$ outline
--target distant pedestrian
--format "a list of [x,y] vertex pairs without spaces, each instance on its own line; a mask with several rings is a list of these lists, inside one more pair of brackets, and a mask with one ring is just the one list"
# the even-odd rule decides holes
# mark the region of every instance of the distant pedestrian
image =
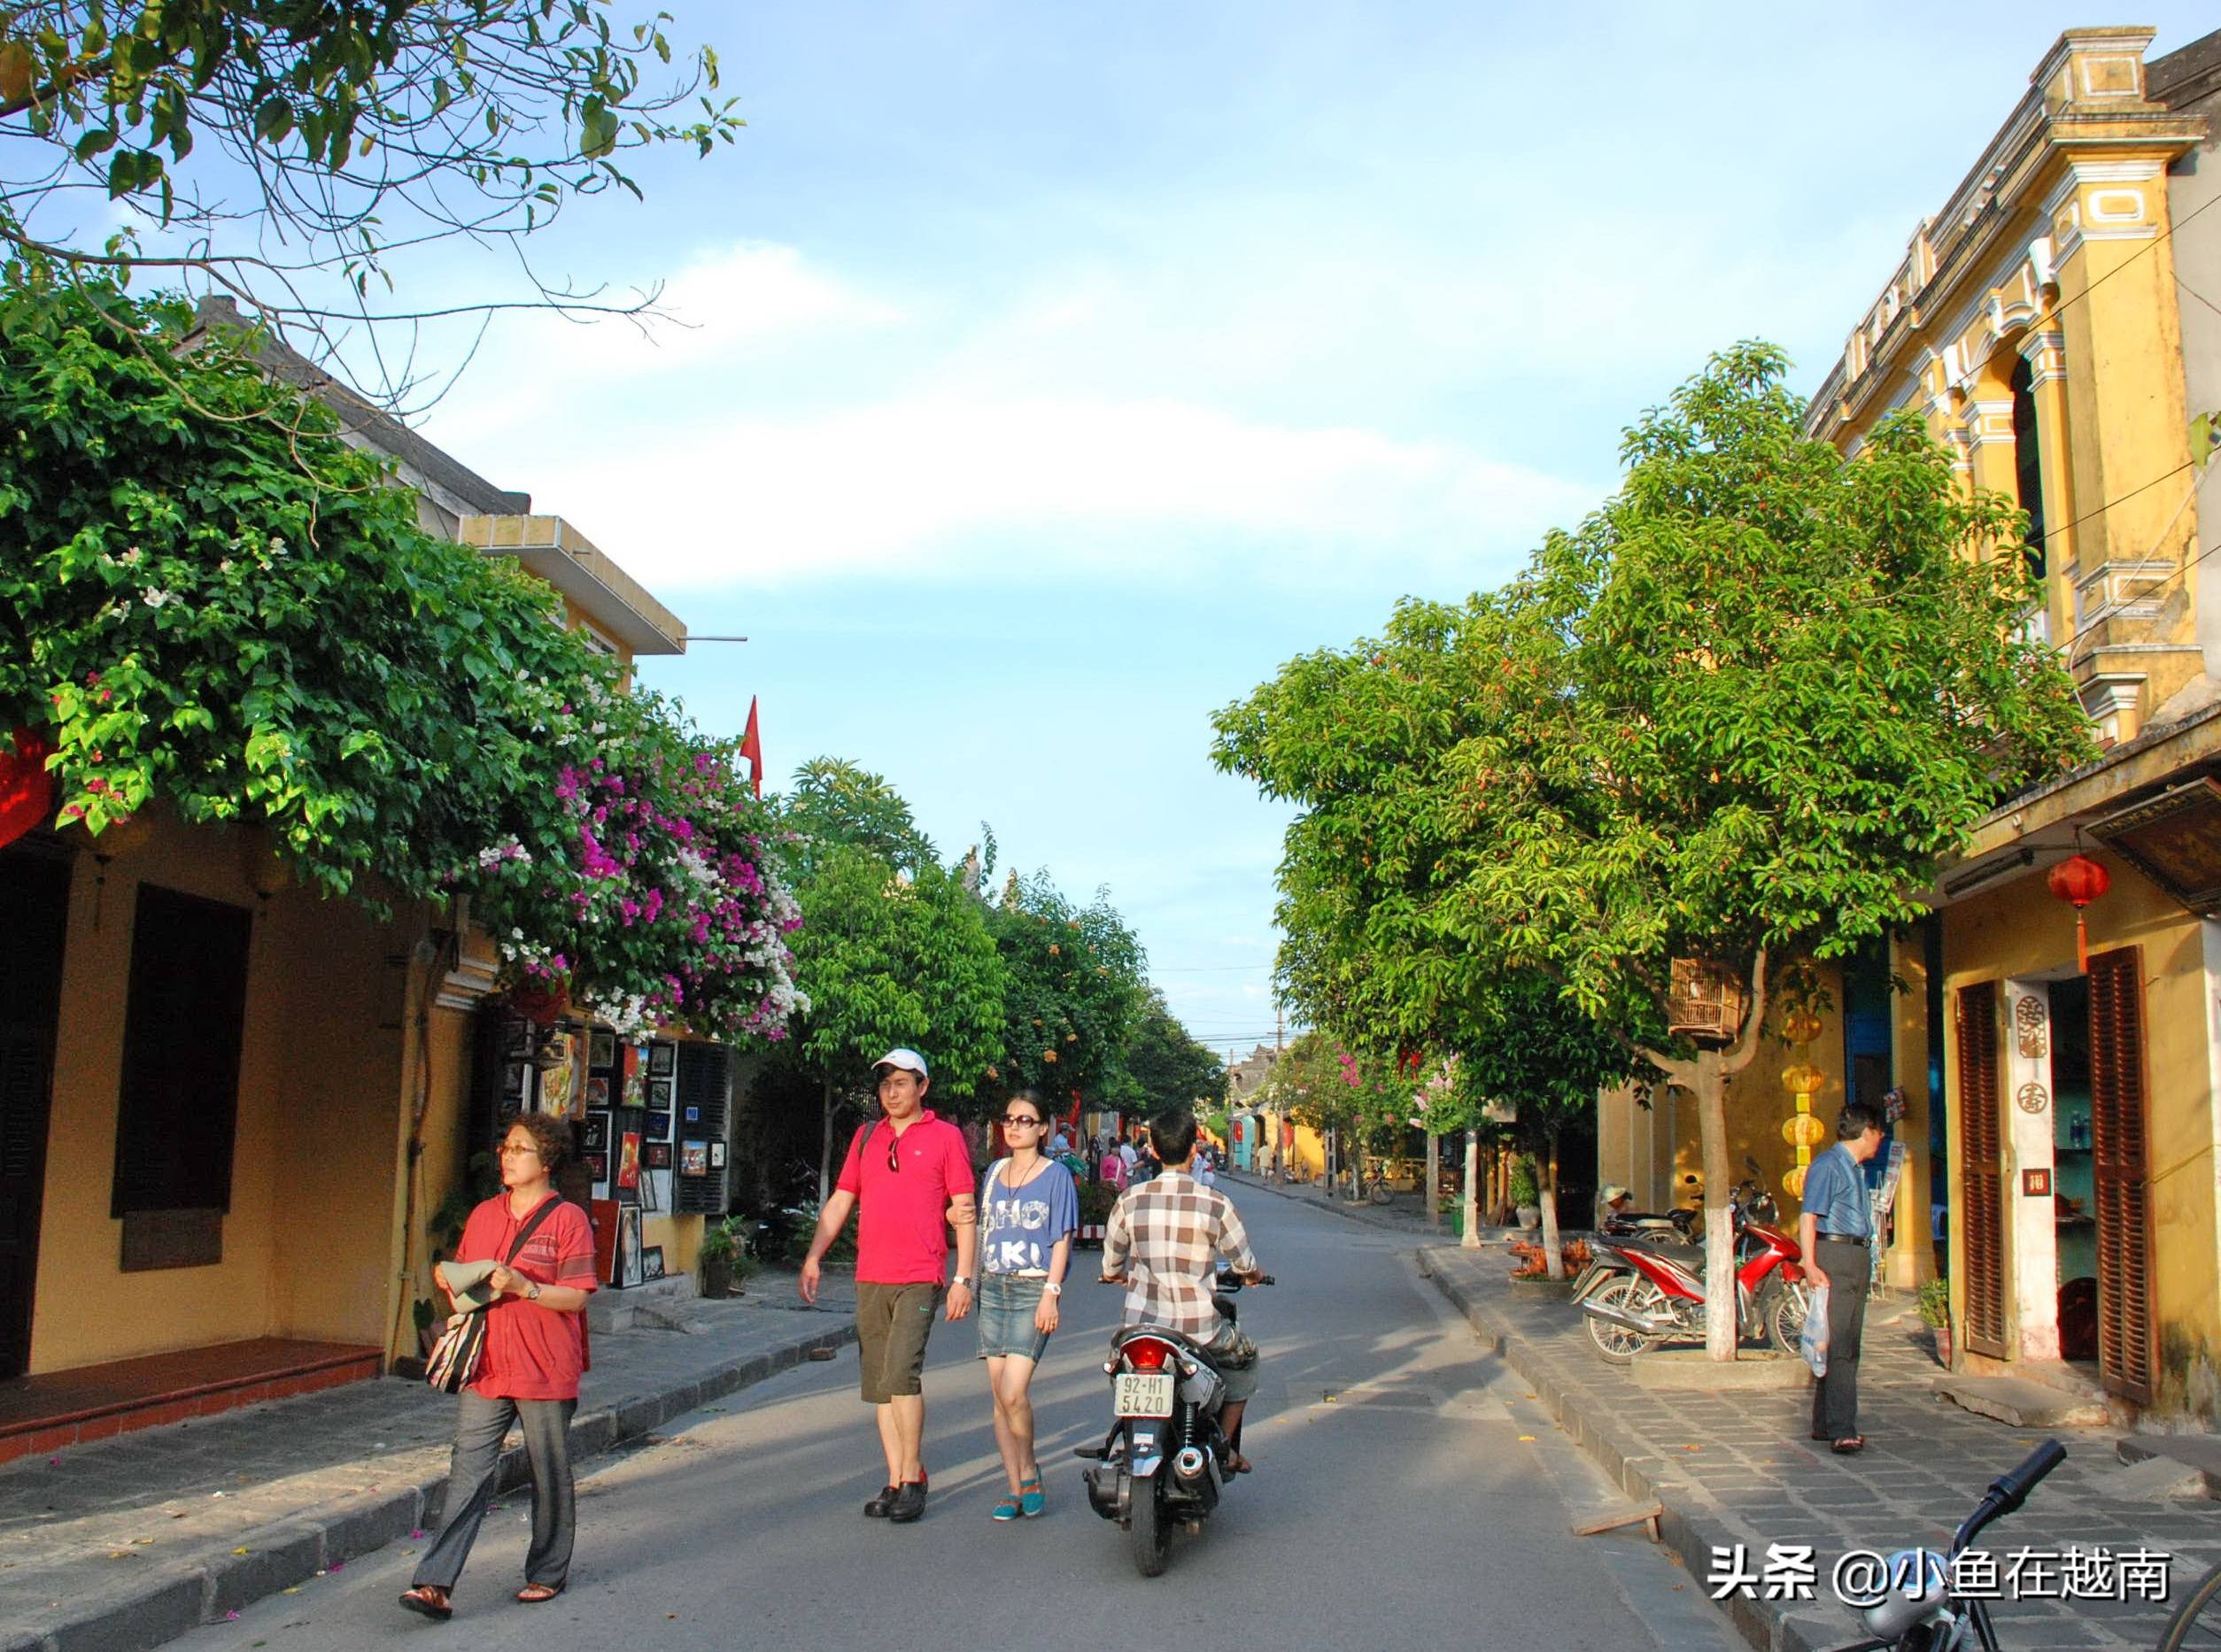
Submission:
[[887,1470],[887,1484],[864,1505],[864,1514],[903,1524],[917,1520],[925,1510],[928,1478],[921,1455],[925,1414],[921,1374],[935,1309],[943,1303],[948,1256],[946,1227],[955,1227],[957,1271],[945,1291],[946,1316],[953,1323],[971,1311],[977,1210],[971,1162],[963,1132],[923,1106],[931,1078],[923,1055],[898,1047],[873,1064],[883,1118],[859,1129],[851,1141],[832,1194],[826,1201],[801,1272],[800,1291],[813,1304],[819,1294],[823,1259],[853,1211],[859,1209],[856,1311],[863,1401],[874,1407]]
[[1128,1165],[1126,1158],[1117,1146],[1105,1146],[1098,1169],[1098,1179],[1116,1192],[1123,1192],[1127,1184]]
[[1846,1105],[1838,1119],[1838,1141],[1809,1165],[1802,1191],[1799,1240],[1811,1287],[1826,1290],[1828,1343],[1824,1376],[1815,1385],[1810,1437],[1830,1442],[1834,1453],[1851,1455],[1865,1447],[1857,1416],[1857,1373],[1871,1270],[1872,1216],[1863,1166],[1882,1146],[1883,1133],[1877,1112],[1868,1104],[1853,1101]]
[[596,1285],[593,1236],[584,1212],[555,1194],[551,1181],[569,1146],[569,1126],[551,1114],[522,1115],[506,1131],[498,1153],[504,1191],[471,1211],[454,1254],[456,1262],[491,1261],[484,1344],[473,1383],[458,1397],[458,1416],[440,1527],[399,1601],[408,1610],[443,1621],[452,1616],[451,1596],[495,1491],[506,1435],[513,1420],[521,1426],[532,1482],[532,1532],[517,1601],[534,1604],[552,1600],[564,1590],[574,1546],[576,1495],[567,1440],[584,1364],[583,1312]]
[[986,1174],[981,1188],[982,1268],[979,1313],[979,1354],[987,1364],[994,1405],[994,1428],[1010,1491],[990,1511],[998,1523],[1038,1516],[1045,1510],[1045,1494],[1035,1450],[1030,1383],[1060,1316],[1061,1298],[1079,1219],[1078,1194],[1069,1170],[1038,1150],[1045,1120],[1039,1093],[1025,1088],[1006,1102],[1002,1121],[1007,1156],[996,1161]]

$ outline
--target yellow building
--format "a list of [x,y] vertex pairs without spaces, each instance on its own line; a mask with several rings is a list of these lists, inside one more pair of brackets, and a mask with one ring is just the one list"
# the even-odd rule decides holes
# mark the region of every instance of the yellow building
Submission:
[[[1887,1269],[1900,1282],[1946,1270],[1962,1363],[1971,1375],[2030,1375],[2130,1408],[2221,1418],[2221,584],[2209,589],[2217,511],[2190,448],[2191,409],[2221,409],[2221,224],[2202,215],[2221,192],[2211,120],[2221,80],[2221,33],[2147,64],[2148,28],[2070,30],[2037,65],[2030,89],[1949,198],[1927,218],[1810,405],[1808,429],[1853,456],[1878,418],[1909,407],[1949,446],[1969,486],[2006,493],[2029,513],[2028,557],[2047,593],[2026,623],[2061,650],[2104,754],[2085,768],[2014,798],[1982,823],[1938,883],[1929,926],[1892,948],[1892,967],[1912,990],[1888,1001],[1889,1069],[1907,1092],[1909,1156]],[[1645,1118],[1606,1102],[1606,1152],[1658,1189],[1693,1162],[1694,1125],[1685,1106]],[[1761,1067],[1738,1081],[1734,1153],[1765,1145],[1785,1098]],[[2087,958],[2050,875],[2079,852],[2109,876],[2109,892],[2087,904]],[[1876,1012],[1852,978],[1833,983],[1848,1023]],[[1817,1109],[1825,1116],[1855,1065],[1853,1035]],[[1948,1244],[1931,1247],[1929,1212]]]
[[[259,832],[185,826],[156,808],[94,842],[77,831],[36,830],[0,854],[0,1458],[65,1441],[26,1430],[72,1404],[74,1371],[133,1360],[99,1378],[112,1390],[166,1400],[158,1416],[111,1405],[72,1439],[369,1374],[418,1349],[414,1306],[430,1294],[429,1224],[444,1200],[470,1187],[470,1155],[487,1147],[500,1108],[538,1103],[644,1128],[638,1189],[615,1188],[623,1131],[609,1128],[600,1186],[574,1178],[564,1190],[631,1234],[633,1278],[657,1250],[668,1275],[691,1270],[705,1213],[724,1211],[733,1054],[695,1040],[643,1046],[632,1093],[614,1035],[574,1026],[566,1063],[503,1017],[491,942],[454,911],[402,901],[389,919],[291,885]],[[683,652],[685,628],[571,526],[489,484],[405,428],[320,380],[307,363],[273,351],[265,366],[326,396],[356,440],[396,458],[428,528],[525,565],[563,593],[569,622],[623,659]]]

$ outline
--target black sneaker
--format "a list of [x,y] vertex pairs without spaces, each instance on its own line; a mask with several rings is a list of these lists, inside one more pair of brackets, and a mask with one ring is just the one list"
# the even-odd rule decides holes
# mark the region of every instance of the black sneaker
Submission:
[[926,1487],[923,1482],[910,1482],[903,1485],[897,1489],[886,1509],[886,1517],[893,1523],[901,1524],[916,1522],[923,1516],[926,1501]]
[[889,1485],[883,1487],[879,1493],[863,1505],[863,1513],[870,1517],[886,1517],[890,1513],[891,1507],[897,1496],[898,1487]]

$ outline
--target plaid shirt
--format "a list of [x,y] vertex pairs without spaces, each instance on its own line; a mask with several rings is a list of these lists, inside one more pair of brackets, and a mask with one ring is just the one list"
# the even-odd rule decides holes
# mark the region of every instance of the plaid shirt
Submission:
[[1130,1282],[1125,1302],[1124,1324],[1159,1325],[1208,1342],[1224,1324],[1213,1304],[1216,1254],[1223,1253],[1238,1270],[1251,1271],[1258,1267],[1238,1215],[1224,1194],[1203,1186],[1184,1171],[1166,1170],[1152,1180],[1121,1194],[1110,1214],[1103,1245],[1103,1272],[1126,1273]]

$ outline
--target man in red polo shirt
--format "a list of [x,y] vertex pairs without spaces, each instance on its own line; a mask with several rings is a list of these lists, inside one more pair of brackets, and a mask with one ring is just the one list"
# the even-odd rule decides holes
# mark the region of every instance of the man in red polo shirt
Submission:
[[874,1406],[888,1471],[887,1483],[863,1511],[900,1524],[916,1521],[924,1512],[927,1478],[921,1459],[924,1412],[922,1370],[933,1315],[942,1300],[947,1262],[947,1227],[954,1226],[957,1241],[956,1275],[946,1292],[946,1315],[952,1323],[970,1313],[977,1241],[976,1197],[970,1156],[961,1130],[923,1107],[930,1079],[925,1059],[913,1050],[897,1047],[874,1064],[883,1118],[860,1129],[853,1139],[801,1270],[800,1289],[805,1301],[816,1302],[823,1258],[851,1214],[858,1207],[857,1317],[863,1401]]

